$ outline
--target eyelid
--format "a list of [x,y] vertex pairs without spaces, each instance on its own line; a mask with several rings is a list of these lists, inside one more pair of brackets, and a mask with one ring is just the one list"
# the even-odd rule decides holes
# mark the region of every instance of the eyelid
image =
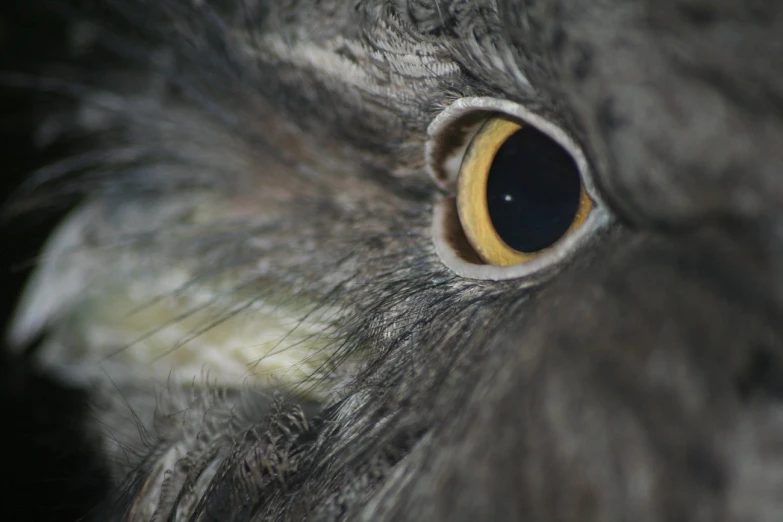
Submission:
[[[597,232],[611,224],[612,218],[593,182],[587,161],[580,147],[561,128],[518,104],[505,100],[482,97],[460,99],[445,109],[433,120],[428,129],[429,138],[426,148],[426,161],[431,176],[435,182],[449,194],[436,204],[432,231],[435,249],[444,264],[460,276],[473,279],[495,280],[516,279],[523,283],[536,283],[595,237]],[[498,117],[515,120],[521,124],[533,126],[566,150],[572,157],[578,168],[584,189],[593,204],[592,209],[578,228],[564,237],[555,245],[525,262],[508,266],[493,266],[485,264],[465,247],[466,239],[460,227],[453,225],[458,220],[456,203],[453,196],[456,192],[461,165],[469,146],[478,132],[489,119]]]

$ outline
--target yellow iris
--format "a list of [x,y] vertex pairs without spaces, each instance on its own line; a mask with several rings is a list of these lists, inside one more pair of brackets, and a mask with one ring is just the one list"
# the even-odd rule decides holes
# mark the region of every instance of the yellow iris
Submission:
[[[457,205],[460,222],[468,241],[481,259],[488,264],[498,266],[508,266],[526,262],[545,252],[547,248],[534,252],[522,252],[511,247],[500,237],[491,219],[487,194],[487,185],[492,165],[500,148],[511,136],[522,128],[522,124],[507,118],[495,117],[483,125],[471,142],[466,152],[460,168],[457,189]],[[570,226],[562,237],[566,236],[581,226],[592,209],[593,204],[582,183],[578,206]],[[521,165],[519,175],[543,175],[540,173],[525,173]],[[523,222],[518,226],[526,226]]]

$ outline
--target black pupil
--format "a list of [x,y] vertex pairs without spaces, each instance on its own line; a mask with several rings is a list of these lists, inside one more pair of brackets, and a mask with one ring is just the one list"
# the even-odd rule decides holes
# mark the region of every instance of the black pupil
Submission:
[[498,234],[510,247],[522,252],[536,252],[552,245],[562,237],[571,225],[578,211],[581,194],[581,182],[578,168],[571,155],[552,139],[531,126],[524,126],[507,139],[497,152],[492,164],[487,183],[487,199],[490,218]]

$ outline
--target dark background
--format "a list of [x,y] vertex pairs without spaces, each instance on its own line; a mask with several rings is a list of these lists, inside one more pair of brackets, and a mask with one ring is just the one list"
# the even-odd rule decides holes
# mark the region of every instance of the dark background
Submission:
[[[0,499],[0,518],[3,522],[24,521],[68,521],[81,519],[97,501],[105,487],[105,475],[91,457],[93,453],[82,428],[87,411],[82,393],[64,387],[32,368],[24,355],[9,354],[3,344],[0,355],[0,449],[2,453]],[[54,13],[51,0],[0,0],[0,209],[0,318],[0,325],[5,333],[13,307],[43,242],[71,202],[25,215],[9,211],[19,184],[35,169],[67,153],[67,144],[36,148],[35,129],[45,112],[63,103],[55,96],[19,86],[15,74],[24,73],[31,77],[48,73],[54,64],[66,64],[74,59],[68,55],[67,37],[68,23],[62,9]],[[76,3],[57,1],[58,6],[68,8]]]

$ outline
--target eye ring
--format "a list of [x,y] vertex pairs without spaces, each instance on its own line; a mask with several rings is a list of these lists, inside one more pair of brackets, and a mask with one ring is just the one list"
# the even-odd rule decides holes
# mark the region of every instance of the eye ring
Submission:
[[[531,252],[521,251],[511,246],[501,237],[493,223],[490,210],[487,189],[492,166],[499,152],[509,138],[523,128],[525,124],[503,117],[496,117],[490,119],[484,124],[471,141],[465,153],[457,183],[457,207],[459,218],[467,239],[480,258],[488,264],[498,266],[510,266],[529,261],[542,253],[545,249]],[[583,224],[593,207],[593,203],[580,180],[578,201],[570,225],[562,234],[562,238],[577,229]]]
[[[594,184],[586,158],[574,140],[556,124],[518,104],[507,100],[483,97],[460,98],[441,111],[428,128],[429,139],[426,145],[426,162],[431,177],[444,191],[442,198],[435,203],[432,230],[434,248],[442,262],[457,275],[471,279],[488,280],[516,279],[522,285],[535,284],[545,279],[577,251],[600,238],[603,230],[611,226],[615,220]],[[470,147],[489,121],[503,119],[532,130],[563,149],[577,167],[577,175],[580,182],[577,209],[566,233],[551,245],[532,251],[523,249],[524,259],[516,257],[513,262],[489,264],[468,239],[462,224],[465,219],[464,208],[461,220],[458,207],[459,185],[469,181],[462,176]],[[479,207],[475,212],[486,222],[486,212]],[[496,150],[487,154],[483,162],[491,162]]]

